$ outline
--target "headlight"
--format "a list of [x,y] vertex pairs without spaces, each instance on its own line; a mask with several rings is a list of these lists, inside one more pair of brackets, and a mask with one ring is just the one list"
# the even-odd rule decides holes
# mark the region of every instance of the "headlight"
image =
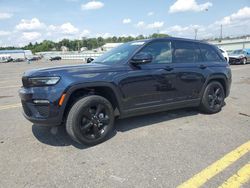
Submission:
[[34,86],[32,87],[39,86],[49,86],[54,85],[58,83],[60,79],[60,77],[35,77],[33,78],[29,78],[28,80],[28,84],[30,87]]

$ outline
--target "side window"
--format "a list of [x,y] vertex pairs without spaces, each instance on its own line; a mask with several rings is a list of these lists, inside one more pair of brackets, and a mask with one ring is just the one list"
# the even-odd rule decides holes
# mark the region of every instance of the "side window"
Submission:
[[222,60],[215,50],[215,48],[214,50],[211,46],[204,44],[200,44],[200,48],[202,56],[204,60],[205,61],[209,62],[216,61],[222,61]]
[[179,41],[175,41],[173,56],[174,62],[177,63],[194,63],[200,61],[201,61],[200,49],[199,48],[197,45],[191,42]]
[[172,63],[172,55],[171,42],[169,41],[161,41],[159,42],[153,42],[149,44],[144,48],[139,52],[141,52],[148,53],[152,55],[153,59],[152,63],[156,63],[160,64],[165,63]]

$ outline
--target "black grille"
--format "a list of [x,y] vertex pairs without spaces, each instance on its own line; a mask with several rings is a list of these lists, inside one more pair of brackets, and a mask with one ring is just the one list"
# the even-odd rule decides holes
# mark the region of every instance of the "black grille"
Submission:
[[35,107],[40,115],[40,116],[44,117],[48,117],[49,115],[49,107],[47,106],[35,106]]

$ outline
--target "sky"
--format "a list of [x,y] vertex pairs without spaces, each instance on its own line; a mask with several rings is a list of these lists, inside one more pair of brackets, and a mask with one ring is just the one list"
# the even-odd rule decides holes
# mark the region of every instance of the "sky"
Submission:
[[168,34],[172,36],[189,38],[193,38],[197,29],[197,39],[215,38],[220,36],[220,28],[222,24],[223,36],[238,36],[250,34],[250,0],[0,0],[0,46],[22,46],[32,42],[40,42],[44,40],[49,40],[58,41],[64,38],[73,39],[80,39],[83,37],[96,37],[101,36],[105,38],[112,36],[126,36],[149,35],[156,32]]

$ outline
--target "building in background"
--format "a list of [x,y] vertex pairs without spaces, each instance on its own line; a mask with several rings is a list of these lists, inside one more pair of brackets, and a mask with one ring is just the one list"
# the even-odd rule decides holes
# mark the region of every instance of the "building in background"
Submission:
[[0,62],[5,62],[6,60],[8,61],[10,59],[24,59],[24,60],[34,55],[32,53],[30,50],[0,50]]
[[69,50],[69,48],[65,46],[61,46],[61,51],[64,52],[68,52]]
[[220,42],[217,40],[212,41],[208,41],[208,42],[224,49],[229,52],[235,50],[242,49],[246,49],[250,48],[250,37],[248,37],[244,39],[224,39]]

